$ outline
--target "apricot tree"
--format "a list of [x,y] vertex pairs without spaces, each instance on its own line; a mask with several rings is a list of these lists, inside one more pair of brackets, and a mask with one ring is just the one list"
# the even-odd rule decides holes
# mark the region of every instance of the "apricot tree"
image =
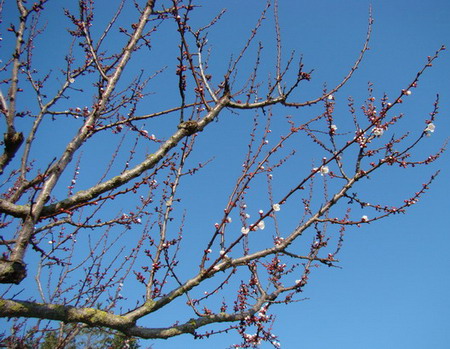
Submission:
[[[353,75],[368,50],[373,21],[370,15],[366,39],[356,60],[340,82],[305,100],[299,91],[307,88],[315,73],[295,53],[283,55],[277,0],[268,0],[238,53],[217,59],[209,39],[226,10],[209,19],[195,14],[209,4],[193,0],[109,1],[81,0],[61,3],[44,0],[33,2],[17,0],[15,6],[1,2],[3,14],[7,13],[3,51],[0,104],[5,123],[0,169],[2,175],[0,280],[5,286],[0,303],[0,315],[12,320],[13,334],[4,336],[4,343],[40,343],[50,332],[59,347],[64,347],[89,326],[118,331],[129,337],[155,339],[190,334],[199,339],[232,330],[238,331],[243,342],[235,347],[256,347],[263,340],[278,348],[278,339],[271,331],[273,308],[300,300],[314,266],[336,267],[346,228],[359,227],[406,211],[427,190],[435,175],[420,188],[395,203],[369,201],[365,195],[367,180],[374,173],[399,167],[406,170],[435,161],[443,151],[415,159],[414,152],[435,129],[438,99],[420,130],[394,131],[405,116],[397,111],[418,85],[419,80],[444,48],[429,57],[419,72],[396,95],[377,98],[371,85],[361,110],[351,98],[347,101],[349,122],[344,123],[336,112],[337,94]],[[225,136],[236,150],[231,157],[225,149],[210,158],[208,150],[214,149],[224,123],[237,133]],[[45,24],[55,20],[55,12],[65,17],[59,33],[50,35]],[[273,39],[259,35],[268,17],[273,23]],[[224,186],[230,192],[227,198],[215,197],[214,188]],[[167,309],[174,321],[161,324],[159,314]],[[207,172],[214,162],[223,162],[222,173]],[[178,316],[170,309],[173,304],[187,309]],[[49,53],[44,40],[55,40],[54,51]],[[197,207],[222,205],[220,212]],[[233,178],[233,185],[223,179]]]

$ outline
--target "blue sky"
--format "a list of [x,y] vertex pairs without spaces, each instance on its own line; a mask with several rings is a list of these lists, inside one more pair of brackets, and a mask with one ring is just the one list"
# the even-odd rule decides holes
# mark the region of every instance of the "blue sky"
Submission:
[[[437,168],[443,170],[425,197],[405,215],[396,216],[347,232],[343,250],[340,255],[342,269],[323,269],[313,274],[304,295],[308,300],[287,306],[278,306],[274,332],[279,336],[283,348],[323,349],[328,348],[363,349],[394,348],[448,348],[450,341],[450,303],[447,291],[450,285],[449,265],[450,230],[448,224],[450,187],[449,182],[450,171],[448,152],[436,164],[394,177],[382,173],[374,182],[372,195],[380,199],[414,192]],[[369,51],[351,82],[335,96],[342,106],[342,118],[346,118],[346,97],[353,96],[361,105],[367,96],[367,82],[373,82],[376,96],[396,93],[413,78],[428,56],[433,54],[442,44],[449,45],[450,31],[450,4],[445,1],[280,1],[281,34],[285,56],[293,49],[303,56],[305,66],[315,70],[313,86],[304,95],[316,95],[325,83],[331,87],[344,76],[361,49],[366,32],[370,3],[375,21]],[[409,116],[404,126],[409,127],[431,111],[435,96],[439,92],[441,104],[438,128],[432,140],[436,150],[449,135],[450,89],[450,58],[445,51],[433,68],[423,76],[411,102],[405,103],[400,109]],[[243,25],[249,27],[256,21],[255,1],[214,1],[216,8],[228,7],[229,11],[216,31],[212,30],[210,40],[217,55],[242,43],[245,37],[238,35]],[[189,342],[195,348],[225,347],[231,337],[223,336],[206,342]],[[177,348],[188,343],[188,338],[180,338],[179,341],[155,342],[154,348]],[[224,47],[214,42],[215,36],[222,38],[223,31],[227,32]],[[269,23],[267,38],[271,40]],[[205,6],[205,13],[211,9]],[[266,344],[262,348],[272,347]]]
[[[280,305],[271,309],[277,314],[273,332],[278,335],[283,348],[335,349],[424,348],[447,349],[450,342],[450,301],[447,291],[450,287],[450,230],[448,226],[450,187],[449,153],[445,153],[437,163],[407,171],[382,172],[372,177],[366,188],[369,197],[395,204],[414,193],[438,168],[442,171],[425,196],[404,215],[394,216],[359,228],[347,229],[345,243],[339,257],[341,269],[323,267],[312,273],[309,284],[302,295],[306,300],[286,306]],[[450,46],[450,4],[446,1],[384,1],[346,0],[296,1],[280,0],[279,7],[284,60],[295,50],[297,57],[302,55],[306,70],[314,69],[313,80],[299,89],[295,96],[301,100],[320,94],[324,84],[332,88],[344,77],[361,50],[366,34],[370,4],[375,22],[369,50],[353,78],[336,96],[336,123],[341,130],[348,126],[347,97],[353,96],[356,106],[362,105],[367,97],[367,83],[373,83],[376,98],[380,98],[384,92],[393,97],[411,81],[429,57],[443,44]],[[180,189],[186,198],[179,211],[186,209],[186,259],[199,247],[197,234],[210,230],[215,221],[219,220],[230,189],[239,173],[252,115],[224,113],[209,131],[199,137],[197,152],[193,156],[192,163],[216,157],[214,161]],[[210,67],[220,80],[231,56],[239,52],[265,3],[257,0],[203,0],[192,16],[193,24],[203,25],[223,8],[229,9],[222,20],[212,28],[208,37],[211,50]],[[397,109],[406,115],[399,130],[412,129],[419,133],[424,127],[424,121],[432,110],[436,93],[440,94],[440,113],[436,123],[436,131],[419,151],[422,155],[437,151],[450,134],[450,52],[444,51],[433,67],[424,74],[410,98]],[[64,38],[57,30],[63,21],[61,14],[50,6],[49,36],[37,46],[36,63],[44,70],[52,66],[60,53],[58,49]],[[226,347],[240,340],[236,335],[228,333],[201,342],[186,335],[164,341],[146,341],[141,344],[158,349]],[[146,61],[152,69],[175,64],[176,47],[170,44],[171,35],[167,33],[167,40],[156,41],[150,56],[140,55],[135,60],[136,65]],[[150,92],[158,94],[140,107],[142,112],[176,104],[170,98],[175,80],[170,67],[164,79],[149,85]],[[47,136],[52,135],[55,146],[49,151],[44,143],[35,149],[35,156],[52,158],[66,139],[72,136],[63,123],[58,123],[43,132]],[[258,38],[264,42],[266,62],[262,64],[261,77],[273,70],[274,35],[272,17],[269,16]],[[298,166],[285,171],[308,171],[311,163],[320,161],[322,155],[300,144],[295,160]],[[274,188],[280,196],[293,182],[291,172],[280,172],[280,178],[286,178]],[[314,110],[280,110],[280,119],[290,113],[295,118],[308,118]],[[108,151],[108,140],[100,139],[93,148],[98,152]],[[173,129],[166,125],[142,125],[166,134]],[[240,66],[240,75],[253,66],[253,60],[249,59]],[[87,167],[102,161],[99,157],[85,158]],[[295,224],[297,218],[285,214],[286,226]],[[87,106],[92,101],[79,96],[75,103]],[[170,323],[169,314],[158,314],[157,325],[164,318]],[[281,130],[284,126],[276,124],[276,117],[272,128]],[[98,1],[98,8],[108,1]],[[261,348],[271,348],[267,343]]]

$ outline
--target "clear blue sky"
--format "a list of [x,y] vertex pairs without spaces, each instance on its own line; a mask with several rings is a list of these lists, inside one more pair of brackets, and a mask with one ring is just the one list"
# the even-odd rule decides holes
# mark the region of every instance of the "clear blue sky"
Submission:
[[[450,346],[450,300],[448,296],[450,285],[450,231],[448,220],[450,213],[450,169],[448,152],[435,165],[418,169],[394,179],[390,175],[377,177],[373,188],[378,198],[389,197],[393,189],[397,193],[412,193],[438,168],[442,169],[441,174],[425,197],[405,215],[392,217],[365,227],[348,231],[340,258],[343,269],[324,269],[312,275],[310,284],[304,294],[308,300],[287,306],[278,306],[274,332],[279,336],[283,348],[328,349],[395,349],[399,348],[418,349],[426,348],[445,349]],[[354,78],[337,96],[337,102],[342,104],[342,119],[350,116],[345,112],[346,98],[351,95],[362,105],[367,93],[367,83],[373,81],[378,98],[384,92],[394,94],[413,78],[428,56],[433,54],[442,44],[450,45],[450,4],[446,1],[368,1],[354,0],[344,1],[322,0],[318,1],[280,1],[280,18],[282,29],[283,48],[286,55],[293,49],[303,56],[306,67],[315,69],[312,95],[321,89],[323,83],[332,86],[342,78],[359,53],[366,33],[369,6],[372,4],[374,23],[371,48]],[[433,144],[437,149],[450,134],[450,53],[445,51],[434,67],[423,76],[413,99],[400,108],[409,116],[406,126],[431,112],[436,93],[440,93],[441,109]],[[258,15],[254,8],[259,1],[213,1],[216,8],[228,7],[229,11],[223,22],[209,36],[214,50],[230,52],[246,38],[240,34],[243,25],[250,29]],[[188,337],[166,342],[155,342],[154,348],[180,348],[188,345],[197,348],[226,347],[231,337],[223,336],[206,342],[191,342]],[[266,38],[271,39],[271,24]],[[205,5],[205,12],[209,12],[211,7]],[[272,347],[266,343],[262,348]]]
[[[447,294],[450,287],[450,231],[448,220],[450,213],[450,156],[446,152],[436,164],[410,171],[374,176],[369,195],[376,199],[386,199],[394,205],[414,192],[439,168],[443,171],[423,199],[405,215],[391,217],[385,220],[346,231],[344,248],[339,256],[341,269],[322,268],[312,273],[309,284],[303,295],[307,300],[286,306],[280,305],[271,309],[277,314],[273,332],[278,335],[283,348],[328,349],[399,349],[448,349],[450,345],[450,299]],[[378,99],[385,92],[393,96],[410,82],[426,61],[442,44],[450,46],[450,3],[446,1],[400,0],[385,1],[347,0],[293,1],[279,0],[281,31],[285,61],[292,49],[304,58],[305,70],[314,69],[313,82],[303,85],[298,95],[300,99],[318,95],[325,83],[331,88],[344,77],[358,55],[365,39],[370,3],[375,21],[369,51],[353,78],[336,96],[336,124],[345,124],[351,116],[346,112],[347,97],[352,96],[358,106],[363,104],[367,94],[367,82],[372,82]],[[182,203],[187,209],[186,247],[194,250],[199,240],[189,238],[189,223],[194,231],[208,230],[220,216],[230,188],[239,171],[240,155],[246,141],[240,117],[225,115],[199,141],[200,150],[195,155],[195,161],[218,157],[198,178],[202,180],[203,198],[198,192],[199,183],[181,189],[188,198],[199,195],[197,206],[188,208],[194,202],[187,199]],[[211,68],[221,73],[227,66],[229,57],[242,47],[264,4],[263,0],[204,0],[200,2],[204,7],[193,12],[193,23],[200,25],[206,23],[200,16],[210,18],[223,8],[228,8],[226,15],[211,31],[208,37],[212,49]],[[450,134],[450,47],[421,79],[412,96],[398,110],[405,113],[404,127],[420,130],[432,109],[435,96],[440,93],[440,113],[436,123],[436,130],[423,151],[427,153],[437,150]],[[196,342],[188,334],[165,341],[144,341],[142,346],[153,345],[154,349],[200,348],[224,348],[240,340],[235,334],[227,334]],[[158,67],[168,64],[174,65],[173,47],[166,47],[164,42],[156,42],[154,50],[158,53],[149,64]],[[47,58],[58,54],[58,30],[53,30],[50,39],[37,48],[48,51],[48,56],[37,56],[36,61],[44,68],[52,62]],[[273,58],[273,24],[270,17],[261,32],[268,61]],[[163,94],[175,86],[161,84],[159,91],[163,97],[142,109],[176,105]],[[319,161],[323,155],[303,154],[297,153],[299,163],[309,166],[312,159]],[[64,22],[58,11],[49,23],[49,30]],[[308,117],[308,111],[285,110],[297,118]],[[261,77],[269,72],[273,65],[262,65]],[[62,141],[68,136],[52,134]],[[247,113],[243,126],[253,115]],[[104,143],[96,146],[98,150],[108,146]],[[150,85],[152,93],[159,90]],[[170,67],[168,75],[174,78]],[[90,104],[80,98],[80,103]],[[261,348],[271,348],[267,343]]]

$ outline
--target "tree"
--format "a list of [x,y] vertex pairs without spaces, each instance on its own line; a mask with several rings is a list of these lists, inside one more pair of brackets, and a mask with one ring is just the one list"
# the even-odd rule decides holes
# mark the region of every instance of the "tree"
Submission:
[[[421,128],[404,133],[395,131],[404,116],[397,111],[417,87],[422,75],[445,48],[441,47],[396,95],[377,97],[371,84],[361,113],[351,98],[348,103],[352,123],[336,117],[337,94],[350,79],[368,50],[372,27],[371,15],[365,41],[355,62],[342,81],[311,98],[304,98],[302,92],[315,75],[296,54],[283,55],[277,1],[267,1],[241,50],[228,61],[217,58],[208,40],[224,13],[205,19],[201,14],[201,1],[152,1],[131,3],[124,0],[103,4],[82,0],[66,5],[64,31],[48,67],[42,49],[47,32],[44,24],[59,5],[43,0],[31,4],[18,0],[15,21],[7,26],[10,55],[2,64],[1,109],[6,125],[0,166],[4,184],[0,201],[3,254],[0,265],[0,281],[7,286],[0,303],[0,316],[16,319],[10,341],[27,335],[20,334],[29,326],[45,341],[57,340],[55,329],[68,323],[76,335],[87,326],[119,331],[127,336],[148,339],[169,338],[188,333],[199,339],[234,330],[240,334],[243,342],[235,347],[256,347],[264,340],[278,348],[278,338],[271,332],[273,307],[299,300],[316,265],[336,267],[346,228],[363,226],[400,213],[415,204],[435,178],[434,174],[422,187],[394,203],[370,201],[367,193],[368,179],[379,172],[387,173],[398,167],[407,170],[434,162],[444,150],[416,159],[413,154],[434,131],[439,99]],[[235,178],[227,199],[217,198],[211,191],[222,183],[203,176],[216,161],[201,154],[209,146],[203,138],[223,124],[231,124],[239,136],[231,135],[241,159],[218,154],[229,176]],[[258,37],[268,16],[274,25],[273,55],[267,54]],[[198,205],[222,205],[221,213],[215,211],[216,223],[207,216],[192,222],[191,215],[199,217]],[[160,312],[172,312],[185,306],[190,312],[161,325]],[[313,161],[303,158],[299,167],[297,151],[312,153]],[[28,294],[19,293],[25,283],[34,289]],[[63,331],[63,341],[71,342],[73,333]]]

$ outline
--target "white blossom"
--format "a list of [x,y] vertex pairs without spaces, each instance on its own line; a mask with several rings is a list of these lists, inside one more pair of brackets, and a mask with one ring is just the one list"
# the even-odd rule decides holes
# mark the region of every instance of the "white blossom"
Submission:
[[69,81],[70,84],[72,84],[76,81],[75,80],[74,78],[70,78]]
[[281,209],[279,204],[275,203],[277,204],[275,204],[272,206],[273,210],[277,212],[277,211],[281,211],[279,210]]
[[375,127],[372,131],[375,136],[379,137],[383,135],[384,131],[384,129],[379,127]]
[[257,225],[257,226],[259,229],[264,230],[265,226],[265,224],[263,220],[261,220]]
[[335,97],[331,94],[329,95],[328,95],[327,99],[329,100],[333,100],[334,98]]
[[232,222],[232,218],[231,217],[227,217],[227,220],[226,218],[227,223],[231,223]]
[[247,235],[249,232],[249,228],[243,227],[241,228],[241,232],[243,235]]
[[333,124],[333,125],[330,126],[331,130],[335,132],[336,130],[337,132],[337,126]]
[[365,222],[368,221],[368,216],[367,215],[363,215],[361,218],[361,220]]
[[433,123],[429,123],[425,129],[425,133],[426,132],[429,134],[433,133],[435,130],[435,125]]
[[245,215],[246,220],[247,219],[251,218],[250,217],[250,216],[247,212]]
[[329,173],[329,169],[328,166],[323,166],[320,168],[320,172],[321,176],[322,176]]

